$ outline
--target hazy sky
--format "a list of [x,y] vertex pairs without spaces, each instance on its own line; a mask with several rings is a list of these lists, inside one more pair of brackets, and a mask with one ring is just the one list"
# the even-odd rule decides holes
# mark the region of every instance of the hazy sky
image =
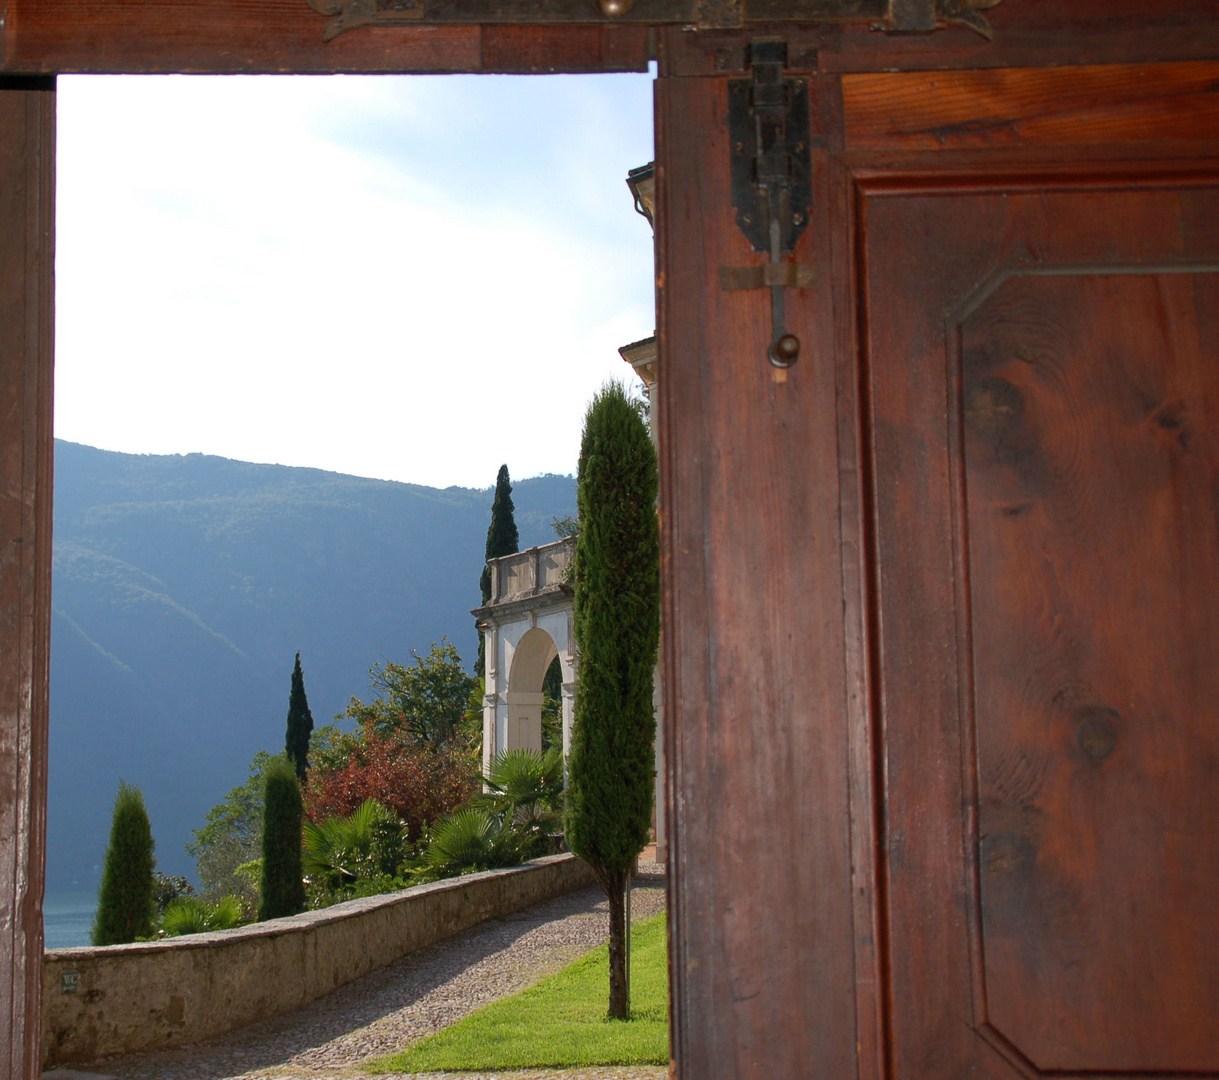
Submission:
[[56,436],[128,452],[214,454],[435,485],[489,486],[503,460],[515,477],[574,471],[584,408],[605,378],[631,376],[616,347],[651,334],[654,325],[651,231],[632,206],[625,173],[652,159],[651,78],[643,75],[573,77],[62,77],[59,81]]

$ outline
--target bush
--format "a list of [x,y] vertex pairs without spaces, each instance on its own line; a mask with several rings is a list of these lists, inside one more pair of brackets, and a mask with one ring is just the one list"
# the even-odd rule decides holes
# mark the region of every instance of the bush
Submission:
[[241,925],[246,920],[241,901],[237,896],[223,897],[213,905],[195,896],[181,896],[170,901],[161,915],[160,926],[162,935],[166,937],[228,929]]
[[431,881],[489,869],[518,865],[529,857],[528,848],[530,838],[527,833],[507,825],[486,807],[466,806],[437,822],[421,857],[419,867],[412,873],[417,881]]
[[186,877],[165,875],[159,872],[154,872],[154,901],[157,912],[163,912],[170,902],[180,897],[193,896],[195,892],[194,888]]
[[97,912],[91,934],[92,943],[99,946],[126,943],[152,936],[154,927],[154,843],[142,794],[138,788],[121,781],[113,810],[111,834],[105,858]]
[[258,917],[260,921],[291,915],[304,910],[306,901],[302,870],[302,832],[303,810],[300,790],[293,764],[284,755],[273,759],[267,770],[264,801],[263,862]]
[[433,749],[425,745],[409,745],[393,737],[380,735],[369,724],[353,740],[347,764],[325,774],[311,773],[304,796],[309,820],[315,823],[352,814],[369,798],[392,811],[401,823],[407,840],[415,843],[435,820],[464,803],[479,788],[476,764],[458,749]]
[[395,879],[407,854],[402,825],[393,812],[369,798],[351,815],[326,819],[320,823],[304,822],[303,869],[312,884],[330,892],[353,889],[360,881]]

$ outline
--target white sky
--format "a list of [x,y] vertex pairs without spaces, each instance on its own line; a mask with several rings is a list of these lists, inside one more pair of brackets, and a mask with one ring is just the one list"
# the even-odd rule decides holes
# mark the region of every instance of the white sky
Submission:
[[214,454],[435,485],[489,486],[505,460],[514,478],[574,471],[586,402],[606,378],[631,376],[616,347],[653,333],[652,237],[624,182],[627,171],[652,159],[651,77],[645,75],[565,77],[61,77],[59,83],[56,436],[125,452]]

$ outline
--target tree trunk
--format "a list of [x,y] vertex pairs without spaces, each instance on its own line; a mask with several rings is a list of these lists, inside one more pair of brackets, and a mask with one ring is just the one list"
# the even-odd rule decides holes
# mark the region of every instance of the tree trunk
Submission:
[[625,899],[626,873],[607,873],[605,883],[610,915],[609,930],[609,982],[610,986],[608,1016],[612,1019],[627,1019],[629,1012],[629,991],[627,981],[627,945]]

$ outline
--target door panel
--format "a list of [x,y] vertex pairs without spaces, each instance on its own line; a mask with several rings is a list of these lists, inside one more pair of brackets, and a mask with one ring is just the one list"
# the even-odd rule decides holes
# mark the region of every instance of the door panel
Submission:
[[895,1076],[1082,1074],[1219,1075],[1219,937],[1214,932],[1219,880],[1219,411],[1219,247],[1188,227],[1190,221],[1219,218],[1216,189],[1136,191],[1115,184],[1099,189],[861,192],[859,203],[867,329],[866,378],[874,478],[878,701],[882,727],[892,1060]]

